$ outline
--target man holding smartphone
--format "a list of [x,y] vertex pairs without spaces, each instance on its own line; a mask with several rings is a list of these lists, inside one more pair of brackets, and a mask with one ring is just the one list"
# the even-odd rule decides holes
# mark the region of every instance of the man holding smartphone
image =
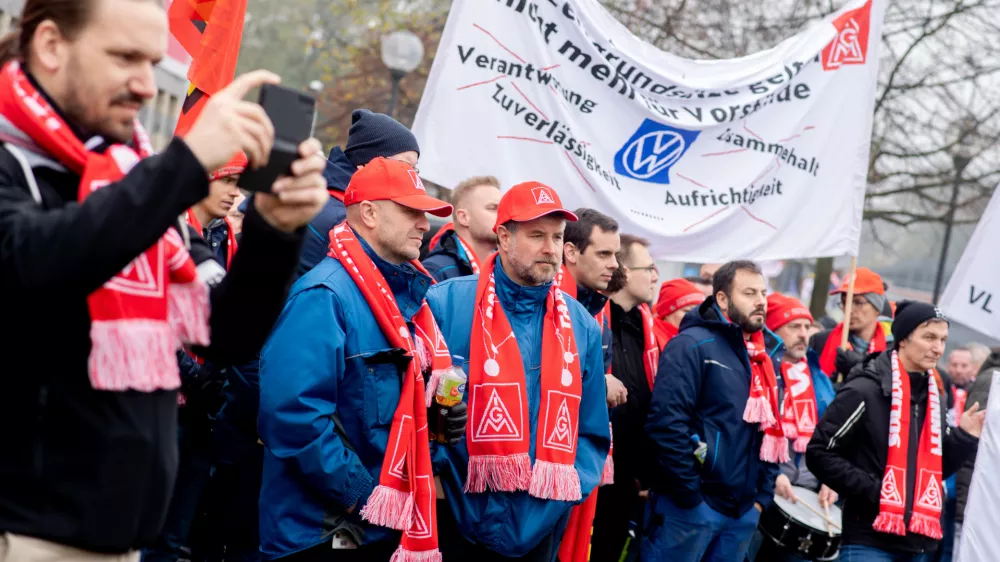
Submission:
[[274,128],[258,104],[241,100],[253,87],[279,81],[271,72],[249,73],[213,95],[185,139],[174,139],[160,155],[152,155],[146,136],[134,122],[140,107],[157,93],[152,67],[163,57],[168,37],[167,15],[161,2],[150,0],[26,0],[16,31],[0,40],[0,238],[0,309],[18,324],[0,343],[9,376],[0,398],[0,475],[0,560],[138,560],[137,548],[154,540],[164,520],[176,472],[177,389],[180,383],[175,350],[180,341],[191,342],[197,355],[229,365],[247,360],[259,349],[283,303],[286,285],[295,265],[303,227],[316,215],[328,197],[321,176],[323,165],[318,140],[302,142],[290,176],[277,180],[272,194],[257,194],[246,218],[241,247],[228,274],[208,292],[202,280],[221,268],[199,238],[174,229],[179,215],[208,195],[208,175],[242,149],[255,168],[268,162]]

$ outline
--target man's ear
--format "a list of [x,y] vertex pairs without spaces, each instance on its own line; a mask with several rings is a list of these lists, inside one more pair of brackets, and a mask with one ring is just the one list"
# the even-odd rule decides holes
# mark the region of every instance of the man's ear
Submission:
[[579,257],[579,251],[577,247],[571,242],[564,243],[563,256],[564,256],[563,261],[566,263],[576,265]]
[[470,223],[470,219],[468,211],[465,209],[456,209],[455,214],[455,223],[463,227],[468,228]]

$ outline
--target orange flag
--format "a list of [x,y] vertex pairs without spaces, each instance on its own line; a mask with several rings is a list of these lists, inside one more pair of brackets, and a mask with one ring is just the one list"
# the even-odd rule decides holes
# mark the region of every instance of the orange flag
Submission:
[[188,72],[189,87],[174,134],[181,136],[189,130],[210,96],[229,84],[234,78],[243,29],[247,0],[173,0],[168,12],[171,33],[193,59]]

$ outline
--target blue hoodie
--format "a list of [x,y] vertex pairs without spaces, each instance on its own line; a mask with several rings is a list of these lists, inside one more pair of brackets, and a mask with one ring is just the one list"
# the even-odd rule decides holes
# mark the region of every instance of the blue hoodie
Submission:
[[[332,196],[320,213],[313,220],[308,226],[302,249],[299,266],[295,278],[300,277],[312,269],[326,257],[329,251],[329,233],[332,228],[346,219],[346,209],[342,201]],[[327,182],[328,189],[332,191],[344,192],[357,168],[347,159],[340,147],[336,147],[331,150],[323,175]]]
[[[654,444],[654,458],[659,459],[659,467],[652,471],[652,489],[683,509],[691,508],[705,502],[715,511],[734,518],[739,518],[759,502],[766,510],[773,500],[774,483],[779,471],[777,464],[764,462],[759,457],[763,434],[758,425],[744,422],[743,414],[750,392],[751,368],[742,332],[738,326],[724,319],[713,297],[709,297],[702,305],[688,313],[681,322],[679,334],[668,343],[661,354],[646,427],[647,434]],[[695,457],[695,434],[708,445],[704,464],[700,464]]]
[[[463,492],[468,462],[468,452],[464,438],[457,446],[442,448],[444,460],[435,459],[450,508],[464,537],[508,557],[522,556],[535,547],[565,519],[574,503],[534,498],[526,492],[510,493],[493,492],[469,494]],[[575,335],[582,369],[583,387],[580,407],[576,463],[584,499],[598,485],[610,445],[609,419],[607,412],[600,329],[590,314],[577,301],[565,295]],[[526,375],[530,437],[529,453],[533,463],[535,458],[536,429],[540,404],[541,328],[550,284],[534,287],[519,286],[506,275],[498,260],[495,270],[496,292],[500,303],[510,323],[519,346]],[[479,275],[456,278],[434,286],[427,292],[427,301],[441,329],[451,353],[469,358],[474,305]]]

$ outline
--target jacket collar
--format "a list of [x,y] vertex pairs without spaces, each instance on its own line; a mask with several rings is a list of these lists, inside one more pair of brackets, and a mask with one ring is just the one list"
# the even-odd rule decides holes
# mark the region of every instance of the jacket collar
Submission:
[[638,306],[634,307],[629,311],[626,312],[623,307],[611,300],[610,311],[611,309],[611,327],[616,330],[626,327],[633,331],[643,332],[644,328],[642,320],[642,314]]
[[552,284],[551,282],[538,286],[522,286],[513,281],[505,272],[500,256],[498,256],[494,270],[496,292],[505,312],[511,313],[528,312],[540,309],[544,310],[548,293]]
[[444,254],[452,257],[463,264],[471,267],[471,261],[458,242],[458,234],[453,230],[449,230],[442,234],[435,248],[429,255],[433,255]]
[[577,284],[577,301],[581,303],[592,317],[601,312],[608,300],[608,297],[596,291]]
[[384,277],[392,292],[400,311],[408,321],[416,314],[424,301],[426,293],[431,284],[431,279],[419,271],[409,263],[395,265],[381,258],[363,238],[359,234],[357,237],[366,253],[372,260],[376,267]]

